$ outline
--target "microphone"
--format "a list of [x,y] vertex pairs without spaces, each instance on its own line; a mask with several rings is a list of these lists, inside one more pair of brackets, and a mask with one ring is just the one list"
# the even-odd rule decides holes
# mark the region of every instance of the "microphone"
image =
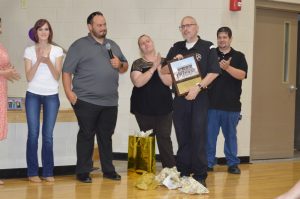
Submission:
[[114,57],[112,52],[110,43],[107,43],[106,46],[106,48],[108,52],[110,59],[113,59]]

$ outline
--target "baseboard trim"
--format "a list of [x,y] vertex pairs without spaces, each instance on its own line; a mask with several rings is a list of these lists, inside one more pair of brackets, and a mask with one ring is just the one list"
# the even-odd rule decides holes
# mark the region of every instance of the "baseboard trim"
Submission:
[[[115,160],[127,160],[128,156],[128,154],[126,153],[114,153],[113,156]],[[240,162],[242,164],[246,164],[250,163],[250,156],[239,156]],[[220,158],[217,158],[217,164],[224,165],[226,164],[226,158],[224,157]],[[160,162],[161,158],[160,160],[160,156],[158,153],[156,156],[156,161]],[[175,157],[176,159],[176,156]]]
[[[14,169],[0,169],[0,179],[19,178],[23,178],[27,177],[27,168],[16,168]],[[54,174],[55,176],[66,175],[71,175],[75,174],[75,170],[76,166],[74,165],[68,165],[66,166],[55,166],[54,170]],[[113,154],[114,160],[120,160],[127,161],[127,153],[115,153]],[[250,163],[250,157],[248,156],[240,156],[239,158],[241,162],[241,164],[245,164]],[[217,163],[221,165],[225,165],[226,163],[226,159],[224,158],[217,158]],[[160,162],[160,156],[158,155],[156,155],[156,161],[159,162]],[[39,172],[41,175],[41,169],[40,167]]]
[[[27,177],[27,168],[17,168],[13,169],[1,169],[0,172],[0,179],[18,178],[23,178]],[[70,165],[66,166],[55,166],[54,169],[54,176],[66,175],[70,175],[75,174],[75,165]],[[43,169],[39,168],[39,173],[41,177],[42,170]]]

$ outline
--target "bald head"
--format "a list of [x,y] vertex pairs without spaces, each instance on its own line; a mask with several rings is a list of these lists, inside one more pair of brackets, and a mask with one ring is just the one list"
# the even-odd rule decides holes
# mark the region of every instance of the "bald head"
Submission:
[[188,42],[194,42],[198,40],[198,34],[199,28],[197,22],[195,18],[191,16],[185,16],[181,21],[180,30],[183,37]]
[[198,25],[196,19],[194,17],[190,16],[186,16],[182,18],[184,19],[181,20],[181,26],[184,22],[185,21],[187,20],[190,21],[194,24]]

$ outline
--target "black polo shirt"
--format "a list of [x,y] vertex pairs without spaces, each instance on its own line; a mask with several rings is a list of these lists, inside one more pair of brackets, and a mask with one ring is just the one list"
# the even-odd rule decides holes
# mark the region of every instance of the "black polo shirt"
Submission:
[[[210,103],[210,108],[213,109],[236,112],[241,112],[241,107],[240,96],[242,92],[242,80],[239,80],[233,77],[227,72],[224,70],[222,70],[222,74],[216,78],[209,91]],[[247,75],[247,71],[248,67],[244,54],[231,48],[230,53],[224,54],[217,49],[219,61],[223,60],[227,60],[231,57],[230,65],[235,68],[245,71]]]
[[[181,41],[174,44],[169,51],[166,59],[169,61],[173,59],[177,54],[181,54],[184,56],[191,55],[195,55],[198,66],[200,70],[201,76],[203,79],[207,74],[208,73],[218,73],[218,75],[221,71],[218,61],[217,51],[212,42],[204,40],[202,40],[198,35],[198,40],[195,45],[191,48],[189,49],[186,48],[186,41]],[[204,92],[199,92],[202,93]]]

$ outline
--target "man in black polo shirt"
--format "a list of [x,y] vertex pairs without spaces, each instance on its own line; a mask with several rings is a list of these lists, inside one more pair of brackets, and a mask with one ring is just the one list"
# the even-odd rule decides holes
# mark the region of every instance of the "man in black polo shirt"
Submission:
[[242,80],[246,78],[247,72],[247,63],[244,54],[231,48],[232,34],[231,28],[225,27],[221,27],[217,32],[217,38],[218,46],[217,50],[218,54],[220,67],[222,68],[222,73],[214,82],[211,89],[209,90],[210,102],[210,108],[208,112],[208,138],[207,147],[208,167],[208,171],[213,171],[213,167],[216,163],[216,143],[220,128],[221,127],[225,139],[224,148],[224,152],[226,157],[228,168],[228,172],[234,174],[240,174],[240,170],[237,165],[241,162],[237,156],[237,133],[236,128],[240,119],[241,104],[240,97],[242,90]]
[[181,172],[181,176],[189,176],[193,173],[193,178],[206,186],[205,180],[207,177],[207,160],[205,146],[206,148],[207,113],[209,102],[206,88],[218,75],[221,71],[218,63],[216,50],[211,42],[203,40],[197,35],[199,28],[195,19],[191,16],[187,16],[182,19],[180,27],[179,27],[183,37],[186,40],[175,43],[168,53],[167,60],[180,59],[187,55],[194,54],[197,60],[202,79],[201,83],[190,88],[190,89],[186,96],[175,96],[173,106],[174,110],[173,115],[174,126],[178,143],[178,147],[176,163],[177,169]]
[[[113,41],[106,38],[107,31],[105,18],[101,12],[94,12],[88,16],[87,21],[88,28],[90,32],[87,36],[79,39],[72,44],[67,53],[63,68],[63,83],[66,95],[72,105],[78,121],[79,127],[79,131],[77,137],[77,162],[76,169],[77,179],[82,182],[90,183],[92,180],[89,174],[92,169],[92,156],[94,148],[94,138],[96,133],[103,177],[115,180],[120,180],[121,176],[115,171],[115,167],[112,163],[113,158],[112,149],[112,138],[117,120],[118,108],[118,87],[119,73],[125,73],[128,68],[128,63],[119,46]],[[107,46],[111,49],[113,55],[108,51]]]

